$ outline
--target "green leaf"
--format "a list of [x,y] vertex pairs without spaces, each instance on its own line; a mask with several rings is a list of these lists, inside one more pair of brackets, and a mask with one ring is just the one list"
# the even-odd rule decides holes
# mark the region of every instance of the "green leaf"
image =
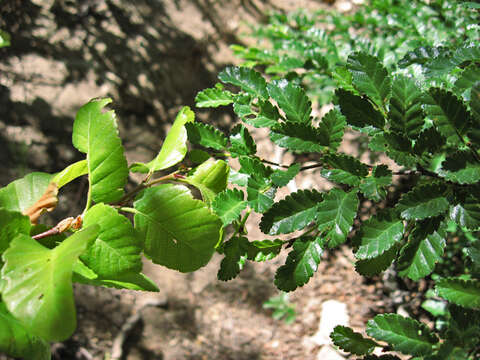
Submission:
[[443,54],[444,54],[447,48],[443,47],[421,46],[407,53],[398,63],[400,68],[404,68],[412,64],[424,64],[433,59],[438,57]]
[[472,42],[470,43],[466,43],[462,46],[456,49],[452,55],[446,52],[439,56],[429,63],[427,64],[427,68],[426,72],[427,76],[441,76],[449,73],[453,69],[463,63],[471,61],[480,61],[480,48],[477,42]]
[[445,196],[447,189],[445,185],[440,183],[434,183],[430,184],[422,185],[416,187],[408,193],[404,194],[396,205],[396,209],[399,211],[402,218],[408,220],[419,220],[438,215],[444,212],[448,209],[449,205],[448,201]]
[[39,200],[46,190],[52,179],[53,175],[45,173],[33,172],[20,179],[14,181],[7,185],[7,186],[0,189],[0,207],[13,211],[24,212]]
[[280,187],[285,186],[299,173],[300,169],[300,164],[296,163],[289,166],[289,168],[285,171],[279,170],[281,169],[274,170],[274,171],[271,176],[272,183],[276,186]]
[[48,341],[61,341],[66,339],[74,332],[76,325],[76,320],[71,277],[73,264],[98,234],[99,226],[94,225],[76,233],[68,238],[55,248],[51,250],[44,247],[28,236],[20,234],[11,242],[10,246],[3,255],[4,265],[1,272],[2,278],[5,282],[2,291],[2,298],[11,314],[22,322],[30,332]]
[[357,197],[357,193],[353,191],[347,193],[339,189],[332,189],[329,193],[324,196],[324,200],[318,205],[318,212],[317,219],[318,229],[324,233],[324,238],[329,241],[329,247],[332,248],[339,245],[345,241],[355,218],[359,202]]
[[270,132],[270,139],[279,146],[290,150],[304,153],[317,152],[321,152],[330,144],[327,135],[321,130],[310,125],[299,123],[283,123],[272,128]]
[[469,127],[470,121],[470,116],[464,103],[452,93],[439,88],[431,88],[429,92],[431,94],[425,98],[425,102],[424,109],[426,113],[433,121],[440,133],[446,138],[448,143],[455,145],[462,144],[463,140],[462,139]]
[[97,204],[86,212],[83,222],[86,227],[97,224],[101,227],[97,237],[94,242],[81,257],[81,260],[92,270],[101,277],[108,278],[114,277],[129,272],[138,272],[142,270],[141,254],[142,249],[141,242],[137,233],[128,219],[118,213],[116,209],[104,204]]
[[145,239],[144,248],[145,255],[155,263],[183,272],[193,271],[203,266],[209,261],[220,238],[222,225],[221,220],[209,210],[203,202],[194,199],[187,187],[169,184],[164,184],[144,190],[134,203],[136,212],[134,217],[135,227]]
[[[478,125],[480,121],[480,81],[476,83],[475,84],[471,90],[470,107],[473,115],[477,121],[476,123],[478,127]],[[478,136],[476,141],[479,141],[480,136]]]
[[[18,234],[22,234],[29,235],[31,227],[31,224],[29,218],[16,211],[10,211],[0,207],[0,256],[8,248],[10,243]],[[0,267],[4,264],[0,259]]]
[[449,215],[450,219],[454,221],[459,225],[468,229],[475,231],[480,230],[480,203],[477,199],[472,196],[468,196],[464,201],[454,206],[450,206]]
[[38,336],[32,334],[25,328],[23,324],[13,317],[8,311],[4,303],[0,302],[0,353],[2,353],[12,357],[36,360],[51,360],[50,344]]
[[237,124],[232,130],[232,132],[229,138],[230,140],[231,146],[229,150],[233,157],[241,155],[254,155],[257,151],[255,142],[248,131],[248,129],[241,124]]
[[417,356],[428,355],[432,353],[432,346],[438,342],[437,337],[429,331],[426,325],[413,319],[394,314],[378,315],[368,321],[366,331],[368,335],[378,340],[385,341],[392,346],[394,350],[406,354]]
[[360,191],[369,199],[375,201],[379,201],[386,198],[386,192],[385,187],[389,186],[392,182],[392,173],[386,165],[377,165],[379,166],[374,166],[371,175],[363,179],[359,187]]
[[220,280],[225,281],[231,280],[237,276],[241,270],[241,258],[247,254],[248,249],[249,245],[249,241],[244,237],[236,237],[231,239],[224,244],[224,252],[225,256],[220,265],[220,268],[217,274],[217,278]]
[[274,282],[278,289],[288,292],[294,290],[298,287],[306,284],[317,270],[319,264],[321,260],[321,256],[323,252],[322,248],[323,242],[320,238],[299,238],[293,244],[293,250],[289,253],[285,264],[278,269],[276,273]]
[[433,270],[436,264],[442,257],[446,243],[442,232],[438,231],[439,218],[431,218],[424,221],[417,223],[416,227],[413,232],[410,241],[401,250],[397,263],[397,267],[400,276],[406,276],[415,281],[416,281],[430,274]]
[[210,159],[205,162],[196,168],[193,174],[184,179],[185,182],[196,187],[201,193],[204,201],[209,204],[215,199],[216,195],[226,189],[228,178],[230,168],[226,162],[222,160],[216,160]]
[[222,221],[224,226],[229,224],[236,220],[240,215],[242,211],[246,209],[247,205],[247,201],[244,200],[244,194],[242,190],[236,189],[228,189],[217,195],[212,203],[212,208]]
[[372,126],[380,129],[384,128],[385,120],[382,114],[374,108],[370,102],[366,98],[355,95],[352,93],[340,88],[335,91],[342,113],[346,118],[347,124],[363,128],[363,127]]
[[228,67],[220,72],[218,77],[222,82],[231,84],[240,87],[244,91],[253,95],[259,98],[264,99],[268,97],[265,79],[257,72],[252,69],[244,67]]
[[[461,95],[465,93],[465,91],[471,89],[474,85],[474,84],[480,80],[480,68],[475,64],[471,64],[463,71],[455,83],[455,89],[458,94]],[[468,98],[472,97],[470,91],[468,93]]]
[[354,86],[362,93],[366,95],[370,98],[381,108],[385,110],[391,95],[391,81],[387,71],[376,57],[362,52],[356,52],[348,56],[347,67],[352,74],[353,82]]
[[0,48],[10,46],[10,36],[7,32],[0,30]]
[[480,164],[473,155],[471,151],[458,151],[448,155],[442,165],[442,169],[438,173],[447,180],[461,184],[473,184],[480,181]]
[[87,154],[87,163],[89,178],[89,188],[92,198],[95,202],[113,202],[117,201],[125,194],[123,189],[127,182],[128,174],[128,168],[123,147],[119,138],[115,115],[113,111],[102,112],[102,109],[112,101],[108,98],[103,99],[95,99],[82,106],[77,113],[73,127],[73,133],[72,137],[73,145],[80,151]]
[[79,177],[84,175],[88,173],[88,168],[86,160],[81,160],[70,165],[66,168],[54,176],[51,181],[57,184],[58,190],[65,185]]
[[375,258],[386,252],[403,239],[404,230],[404,226],[403,222],[392,209],[390,209],[376,215],[363,223],[360,230],[361,244],[355,255],[357,259],[361,259],[362,260]]
[[187,152],[187,131],[185,127],[186,123],[193,123],[195,119],[195,114],[187,105],[179,111],[173,124],[164,141],[160,151],[156,158],[146,164],[138,163],[133,164],[130,170],[133,172],[152,172],[162,170],[173,166],[183,160]]
[[339,347],[343,350],[350,353],[357,355],[363,355],[372,353],[375,347],[378,346],[373,340],[364,338],[360,333],[354,332],[351,328],[344,326],[339,325],[334,328],[332,334],[331,332],[330,337],[335,345]]
[[272,240],[263,240],[250,242],[247,254],[249,260],[260,262],[270,260],[274,258],[279,254],[284,243],[283,241],[278,239]]
[[282,200],[276,203],[264,214],[260,223],[260,229],[266,234],[274,235],[290,233],[304,228],[314,221],[317,215],[317,205],[322,199],[322,194],[315,190],[302,190],[295,193],[290,194]]
[[358,273],[364,276],[370,277],[379,274],[387,269],[391,265],[397,254],[399,246],[395,245],[381,255],[374,258],[364,260],[360,260],[355,263],[355,268]]
[[476,280],[465,280],[457,278],[445,278],[447,279],[442,279],[436,282],[436,286],[435,288],[439,296],[455,304],[472,309],[480,309],[480,281]]
[[346,123],[345,118],[338,110],[332,108],[328,113],[324,115],[319,125],[318,124],[319,133],[324,135],[325,139],[325,142],[331,151],[336,151],[340,145],[342,141],[343,136]]
[[337,66],[332,73],[332,77],[335,81],[336,83],[338,88],[341,88],[349,92],[353,93],[357,93],[356,90],[353,86],[353,80],[351,72],[349,72],[346,66]]
[[352,156],[338,153],[339,154],[330,154],[323,157],[324,162],[329,165],[329,168],[323,168],[321,171],[321,175],[328,180],[339,183],[350,185],[359,185],[362,178],[368,176],[368,167]]
[[264,178],[256,175],[251,175],[248,180],[247,187],[247,198],[250,207],[252,207],[255,211],[259,213],[263,213],[269,209],[273,205],[276,189],[271,183]]
[[249,157],[245,156],[240,156],[239,161],[241,167],[239,171],[244,174],[260,176],[260,177],[269,178],[273,171],[270,167],[265,166],[258,158]]
[[271,104],[270,101],[265,101],[259,103],[260,110],[257,116],[253,119],[247,118],[242,118],[246,123],[253,126],[257,128],[266,127],[272,127],[279,123],[278,122],[280,115],[277,107]]
[[412,139],[417,138],[424,124],[424,116],[422,106],[424,96],[416,84],[414,79],[399,74],[393,81],[391,102],[390,100],[389,122],[392,130],[396,131]]
[[236,115],[244,121],[248,121],[248,119],[250,119],[252,115],[256,115],[252,108],[252,103],[254,99],[252,99],[252,95],[246,94],[240,94],[236,96],[235,101],[233,107],[233,109]]
[[284,79],[273,81],[267,85],[268,93],[278,104],[281,110],[283,110],[289,122],[300,123],[307,125],[311,125],[311,119],[310,117],[312,109],[312,104],[310,100],[303,89]]
[[440,150],[444,146],[446,142],[446,138],[441,135],[435,127],[431,127],[424,130],[420,133],[415,141],[414,149],[414,153],[420,155],[427,151],[432,154],[434,154]]
[[189,141],[194,144],[198,144],[205,147],[210,148],[221,151],[226,149],[228,141],[224,134],[209,124],[190,122],[185,124],[185,127],[187,131]]
[[233,103],[233,94],[229,91],[217,88],[210,88],[199,92],[195,98],[196,106],[200,108],[211,107],[215,108],[220,106],[224,106]]

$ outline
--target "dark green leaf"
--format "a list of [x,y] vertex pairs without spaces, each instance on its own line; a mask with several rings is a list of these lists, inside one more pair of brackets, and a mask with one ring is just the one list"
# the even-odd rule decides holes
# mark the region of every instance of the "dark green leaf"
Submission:
[[247,122],[255,113],[252,108],[252,95],[246,94],[240,94],[235,97],[235,101],[233,107],[233,109],[236,115],[244,121]]
[[321,175],[328,180],[349,185],[359,185],[362,178],[368,176],[368,167],[352,156],[338,153],[340,154],[331,154],[324,156],[323,160],[330,167],[321,169]]
[[275,276],[275,284],[281,291],[293,291],[298,287],[306,284],[316,271],[321,260],[321,256],[323,252],[322,248],[323,242],[320,238],[301,238],[296,240],[293,245],[293,250],[289,253],[285,264],[278,269]]
[[186,123],[185,127],[187,131],[189,141],[194,144],[198,144],[208,148],[212,148],[216,150],[225,150],[227,145],[228,139],[218,130],[212,126],[208,124],[198,123]]
[[12,357],[35,360],[51,360],[50,344],[38,336],[34,335],[27,330],[22,323],[13,317],[8,311],[4,303],[0,302],[0,353],[2,353]]
[[322,152],[325,148],[325,147],[330,145],[328,135],[318,128],[315,128],[310,125],[299,123],[283,123],[272,128],[270,134],[270,139],[279,146],[294,151],[306,153],[307,152]]
[[339,245],[345,241],[355,218],[359,202],[358,200],[357,193],[353,191],[347,193],[339,189],[333,189],[324,196],[324,200],[318,205],[318,212],[317,219],[318,229],[323,232],[323,236],[329,243],[329,247],[332,248]]
[[439,296],[455,304],[472,309],[480,309],[480,281],[476,280],[464,280],[457,278],[445,278],[447,279],[442,279],[436,282],[436,290]]
[[107,278],[118,276],[127,272],[138,272],[142,270],[141,253],[142,249],[140,240],[130,221],[125,217],[119,214],[116,209],[101,203],[95,205],[86,212],[83,222],[86,227],[95,224],[100,225],[100,230],[97,237],[94,242],[81,257],[82,261],[99,276]]
[[436,183],[421,185],[416,187],[409,192],[403,195],[395,207],[400,213],[401,217],[408,220],[419,220],[438,215],[444,212],[448,209],[449,203],[445,196],[447,188],[444,184]]
[[218,194],[215,199],[212,203],[212,208],[215,212],[221,219],[224,225],[228,225],[238,218],[243,210],[247,207],[247,203],[244,199],[244,192],[238,189],[228,189],[223,192]]
[[269,128],[275,126],[278,122],[280,115],[278,109],[268,101],[260,102],[260,110],[257,117],[253,118],[242,118],[248,124],[258,128],[265,127]]
[[290,166],[289,167],[286,171],[280,170],[281,169],[274,170],[271,176],[272,183],[276,186],[280,187],[285,186],[299,173],[300,169],[300,164],[297,163]]
[[363,260],[358,260],[355,264],[355,268],[358,273],[364,276],[368,276],[369,277],[380,274],[383,270],[384,271],[391,265],[397,254],[399,246],[395,245],[381,255],[375,258]]
[[392,97],[390,103],[389,122],[391,129],[412,139],[416,139],[424,123],[424,114],[421,106],[423,102],[423,95],[417,86],[414,79],[406,76],[399,75],[393,80],[392,93]]
[[420,155],[426,151],[433,154],[440,150],[444,146],[446,142],[446,138],[441,135],[435,127],[430,127],[430,128],[423,130],[418,136],[415,142],[414,149],[414,153]]
[[255,175],[266,178],[270,177],[273,171],[271,168],[266,166],[257,158],[242,156],[238,158],[241,166],[239,171],[246,174],[251,175]]
[[229,149],[230,153],[235,157],[241,155],[254,155],[256,152],[256,145],[253,139],[248,131],[246,127],[241,124],[237,124],[233,129],[229,139],[230,139],[231,146]]
[[391,345],[395,351],[415,356],[429,355],[432,351],[432,346],[438,342],[437,337],[431,333],[426,325],[413,319],[394,314],[376,315],[373,319],[368,321],[366,331],[368,335],[378,340],[385,341]]
[[215,108],[219,106],[224,106],[233,103],[233,94],[229,91],[217,88],[210,88],[202,91],[198,93],[195,99],[196,105],[197,107],[202,108],[207,107],[211,107]]
[[360,230],[361,244],[355,255],[357,259],[361,259],[362,260],[376,258],[386,252],[403,239],[404,229],[403,221],[398,217],[393,209],[382,212],[371,218],[363,223]]
[[346,124],[345,118],[337,109],[333,109],[326,114],[325,114],[322,120],[318,126],[319,133],[324,134],[326,146],[332,151],[336,151],[340,144],[341,144],[344,132],[344,128]]
[[386,192],[385,188],[392,183],[392,173],[386,165],[378,165],[373,168],[371,175],[363,179],[359,187],[360,191],[368,198],[375,201],[379,201],[386,198]]
[[[472,88],[476,82],[480,81],[480,67],[476,64],[471,64],[462,72],[460,76],[455,83],[455,89],[458,95],[462,95],[467,90]],[[469,90],[467,93],[468,98],[471,98],[471,94]]]
[[330,336],[334,344],[339,347],[343,350],[350,353],[357,355],[361,355],[370,354],[378,344],[376,344],[373,340],[364,338],[360,333],[355,332],[350,328],[345,326],[337,325],[334,329]]
[[264,78],[257,72],[252,69],[244,67],[228,67],[219,73],[218,77],[222,82],[231,84],[240,87],[244,91],[254,95],[259,98],[265,99],[268,95],[266,88],[266,83]]
[[260,223],[260,229],[266,234],[272,235],[290,233],[304,228],[316,219],[317,211],[317,205],[322,199],[322,194],[314,190],[303,190],[290,194],[284,199],[276,203],[264,214]]
[[424,108],[426,113],[430,117],[441,134],[446,138],[448,143],[455,145],[458,145],[462,143],[462,139],[469,127],[470,121],[470,116],[464,103],[452,93],[439,88],[431,88],[429,92],[431,94],[425,98],[425,103]]
[[442,164],[442,170],[439,171],[439,175],[446,178],[446,180],[462,184],[473,184],[480,181],[480,164],[473,155],[471,151],[458,151],[448,155],[444,162]]
[[225,256],[221,263],[217,276],[219,280],[227,281],[232,279],[236,277],[241,270],[241,264],[240,262],[242,257],[247,255],[247,253],[249,246],[249,241],[244,237],[236,237],[231,239],[224,244],[224,252]]
[[261,213],[265,212],[274,204],[274,200],[276,189],[271,183],[264,178],[256,175],[253,175],[249,177],[247,185],[247,199],[250,205],[256,212]]
[[268,84],[267,87],[269,95],[277,102],[280,109],[284,111],[289,122],[300,123],[307,125],[311,125],[311,119],[310,117],[312,109],[312,104],[305,92],[302,88],[291,83],[284,79],[276,81],[274,81]]
[[113,111],[102,112],[102,109],[111,102],[111,99],[106,98],[104,99],[93,100],[81,107],[76,116],[73,127],[72,141],[74,146],[80,151],[87,154],[87,163],[89,178],[89,188],[93,201],[98,202],[113,202],[117,201],[125,194],[123,189],[127,182],[128,174],[128,168],[127,161],[124,154],[124,150],[119,137],[115,115]]
[[[480,124],[480,81],[476,83],[475,84],[471,90],[470,106],[473,116],[475,117],[477,126]],[[479,138],[480,138],[478,135],[476,139],[478,143],[479,142],[480,142]]]
[[282,240],[277,239],[275,240],[268,240],[254,241],[249,243],[248,254],[248,259],[254,261],[260,262],[270,260],[277,256],[279,254],[284,243]]
[[348,124],[362,128],[364,127],[371,126],[381,129],[384,127],[385,119],[379,111],[375,110],[371,103],[365,98],[355,95],[352,93],[340,88],[335,91],[335,93],[338,99],[342,114],[345,116]]
[[387,71],[376,57],[362,52],[356,52],[348,56],[347,67],[352,74],[353,83],[359,92],[366,95],[376,103],[381,108],[385,109],[391,95],[391,79],[388,75]]
[[145,239],[144,252],[155,263],[183,272],[193,271],[203,266],[209,261],[220,238],[222,223],[220,219],[209,210],[205,203],[193,198],[189,190],[183,186],[168,184],[164,184],[144,190],[134,204],[135,208],[135,227]]

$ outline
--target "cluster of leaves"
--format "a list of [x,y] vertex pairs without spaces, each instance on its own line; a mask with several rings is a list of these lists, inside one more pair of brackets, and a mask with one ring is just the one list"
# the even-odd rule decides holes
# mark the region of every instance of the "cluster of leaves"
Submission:
[[[377,56],[389,70],[394,70],[398,61],[410,51],[420,46],[432,52],[433,48],[446,44],[455,47],[466,41],[476,41],[480,36],[480,29],[474,3],[445,0],[428,1],[369,0],[350,15],[330,10],[322,10],[312,14],[300,11],[289,14],[274,14],[270,16],[268,24],[255,27],[249,35],[257,40],[259,45],[246,47],[238,45],[231,46],[236,55],[243,59],[246,67],[262,67],[265,73],[273,77],[284,78],[300,83],[307,89],[309,94],[318,100],[321,105],[331,103],[333,91],[338,86],[345,87],[344,78],[349,76],[346,67],[347,56],[355,51],[362,51]],[[431,52],[426,57],[432,57]]]
[[[246,260],[256,260],[259,248],[245,238],[243,223],[251,210],[261,214],[260,230],[268,235],[291,234],[287,244],[291,249],[285,263],[276,271],[275,284],[280,290],[288,292],[306,284],[316,271],[324,252],[346,242],[358,213],[360,199],[367,199],[380,204],[385,199],[394,175],[410,177],[413,184],[409,191],[362,223],[351,242],[357,260],[356,271],[365,276],[377,275],[393,264],[400,276],[416,281],[431,274],[437,262],[442,259],[448,238],[447,227],[453,223],[470,233],[473,239],[467,251],[467,261],[473,263],[462,276],[436,277],[435,294],[447,304],[451,315],[447,331],[436,333],[420,322],[394,314],[379,315],[368,323],[367,333],[376,340],[387,342],[386,350],[395,350],[418,358],[445,359],[450,358],[469,359],[478,354],[480,294],[478,235],[480,228],[480,86],[480,48],[478,43],[467,42],[457,47],[421,48],[408,52],[390,72],[378,58],[365,52],[352,52],[347,59],[342,85],[334,93],[335,107],[320,120],[312,117],[312,103],[304,89],[288,79],[268,79],[249,67],[229,67],[218,75],[224,84],[240,89],[236,93],[220,84],[199,93],[196,99],[198,107],[214,107],[231,104],[243,124],[269,129],[271,142],[293,153],[316,154],[317,163],[308,166],[276,164],[286,169],[271,168],[272,162],[256,156],[255,144],[244,125],[237,125],[228,138],[210,125],[198,123],[187,125],[189,140],[205,148],[237,158],[240,165],[238,172],[232,171],[230,179],[238,188],[219,194],[212,205],[226,223],[234,223],[236,231],[220,249],[225,255],[218,276],[222,280],[229,280],[238,274]],[[278,188],[284,186],[300,171],[319,167],[321,176],[335,184],[335,188],[325,192],[309,189],[300,190],[275,203],[274,197]],[[355,157],[337,151],[346,129],[367,135],[370,150],[384,154],[391,162],[373,165],[363,163]],[[379,344],[346,328],[339,328],[332,334],[335,344],[352,353],[375,359],[371,353]],[[281,240],[275,240],[268,249],[268,257],[276,256],[281,246]],[[405,72],[415,65],[417,77],[408,76]],[[391,167],[393,163],[404,170],[394,172]]]
[[[76,328],[76,318],[72,282],[110,287],[149,291],[158,291],[156,284],[142,273],[142,253],[155,263],[183,272],[193,271],[208,263],[222,237],[222,220],[209,208],[210,199],[226,188],[229,168],[223,160],[208,160],[194,169],[178,170],[159,178],[154,178],[155,172],[169,168],[181,162],[187,153],[187,135],[185,124],[194,122],[194,114],[187,106],[180,111],[157,156],[151,162],[128,165],[118,133],[114,111],[102,111],[111,99],[97,99],[89,102],[78,111],[73,128],[73,144],[86,158],[71,165],[57,174],[35,172],[15,181],[0,189],[0,250],[1,256],[0,301],[0,350],[12,356],[33,359],[50,359],[50,341],[66,340]],[[88,176],[89,185],[85,209],[78,217],[66,218],[52,228],[37,223],[41,215],[54,209],[58,201],[58,191],[68,183],[84,175]],[[142,183],[129,192],[123,191],[130,172],[142,172],[146,174]],[[203,195],[204,202],[194,198],[187,184],[199,189]],[[134,213],[133,223],[123,213]]]

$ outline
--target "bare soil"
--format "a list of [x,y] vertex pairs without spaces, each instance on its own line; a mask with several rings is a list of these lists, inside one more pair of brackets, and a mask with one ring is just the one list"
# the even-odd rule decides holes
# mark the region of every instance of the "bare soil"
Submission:
[[[250,41],[241,35],[249,29],[246,24],[264,21],[267,11],[287,11],[299,7],[315,9],[332,5],[318,1],[256,0],[213,1],[203,0],[143,0],[132,2],[120,0],[23,0],[4,0],[0,5],[0,27],[12,33],[12,47],[0,50],[0,183],[2,187],[13,179],[31,171],[55,172],[81,157],[71,146],[71,133],[74,114],[79,107],[93,97],[110,96],[117,114],[129,161],[148,161],[157,151],[178,109],[185,104],[193,107],[197,91],[215,84],[217,73],[227,64],[236,62],[227,45]],[[63,343],[53,344],[55,359],[108,359],[115,350],[114,341],[120,334],[125,336],[120,346],[122,359],[233,359],[317,359],[321,347],[313,337],[318,331],[323,301],[334,299],[347,304],[351,325],[360,332],[372,314],[392,309],[392,304],[387,295],[390,290],[380,281],[367,283],[354,271],[352,253],[346,247],[325,255],[316,275],[307,285],[291,294],[290,299],[297,312],[295,323],[288,325],[272,318],[271,311],[262,307],[264,302],[278,293],[273,284],[274,273],[285,259],[285,254],[268,263],[248,264],[239,277],[229,282],[218,281],[216,277],[221,257],[216,255],[206,267],[192,274],[182,274],[145,262],[145,272],[159,285],[160,293],[145,293],[75,285],[78,314],[78,328],[72,338]],[[85,182],[76,182],[69,186],[51,220],[52,224],[63,217],[76,215],[83,206]],[[198,111],[199,118],[223,129],[230,129],[235,119],[229,109],[210,112]],[[255,132],[263,158],[289,163],[290,159],[269,142],[265,133]],[[297,178],[297,188],[328,187],[313,170]],[[263,235],[255,229],[259,219],[254,217],[249,225],[251,239],[261,239]],[[288,194],[282,191],[277,199]],[[144,306],[153,301],[156,306]]]

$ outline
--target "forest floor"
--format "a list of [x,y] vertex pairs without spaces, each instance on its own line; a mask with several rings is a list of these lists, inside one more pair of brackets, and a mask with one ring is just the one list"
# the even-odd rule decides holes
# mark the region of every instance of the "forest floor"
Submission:
[[[110,96],[117,114],[129,161],[145,161],[153,157],[181,105],[194,106],[195,93],[214,84],[217,72],[227,64],[237,62],[228,47],[232,42],[249,40],[241,35],[249,29],[245,24],[263,21],[265,12],[272,10],[288,11],[297,8],[317,9],[332,6],[348,8],[349,2],[330,4],[314,1],[273,0],[269,1],[237,0],[229,2],[170,0],[128,2],[119,0],[81,1],[33,1],[7,0],[1,6],[3,23],[0,27],[12,32],[12,47],[0,51],[0,161],[3,165],[0,180],[2,187],[16,177],[33,170],[55,172],[78,158],[71,145],[70,135],[74,114],[79,107],[93,97]],[[70,340],[53,345],[55,359],[108,359],[120,349],[122,359],[217,359],[221,360],[262,359],[341,359],[340,353],[326,353],[328,340],[320,328],[322,308],[329,299],[346,304],[349,325],[362,332],[366,321],[377,313],[393,310],[391,290],[381,279],[367,282],[354,271],[352,252],[346,247],[325,255],[316,274],[307,285],[289,295],[289,301],[296,311],[296,318],[292,325],[272,318],[272,311],[262,306],[267,300],[280,294],[273,284],[275,271],[285,259],[285,255],[267,263],[248,264],[237,278],[229,282],[218,281],[216,277],[221,257],[217,254],[206,267],[192,274],[181,274],[145,261],[145,273],[158,283],[160,293],[143,293],[75,285],[78,315],[78,328]],[[62,198],[52,222],[81,208],[85,183],[74,182]],[[265,133],[255,132],[260,155],[273,160],[292,161],[272,146]],[[234,120],[230,111],[201,112],[198,117],[226,130]],[[298,188],[323,188],[328,186],[314,170],[296,178]],[[251,239],[260,239],[262,235],[256,229],[254,217],[249,225]],[[343,145],[347,152],[353,151],[348,139]],[[125,323],[134,325],[129,332]],[[279,193],[276,200],[288,194]]]

